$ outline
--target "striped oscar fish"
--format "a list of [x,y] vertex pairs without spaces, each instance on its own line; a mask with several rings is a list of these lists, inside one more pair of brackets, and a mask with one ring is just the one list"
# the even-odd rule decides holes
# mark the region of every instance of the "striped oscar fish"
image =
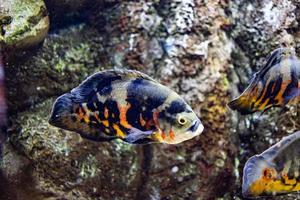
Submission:
[[110,70],[100,72],[91,76],[75,89],[59,97],[54,104],[49,122],[51,125],[79,133],[82,137],[97,141],[107,141],[118,138],[132,144],[158,142],[172,144],[176,144],[192,138],[200,134],[204,129],[200,120],[196,115],[191,108],[178,94],[154,80],[148,76],[140,72],[132,70]]
[[289,48],[280,48],[273,51],[267,60],[265,64],[254,76],[250,84],[242,94],[237,98],[228,103],[228,105],[232,110],[236,110],[243,114],[250,114],[259,111],[265,111],[272,107],[283,107],[288,104],[299,102],[300,98],[300,62],[295,53],[293,49]]

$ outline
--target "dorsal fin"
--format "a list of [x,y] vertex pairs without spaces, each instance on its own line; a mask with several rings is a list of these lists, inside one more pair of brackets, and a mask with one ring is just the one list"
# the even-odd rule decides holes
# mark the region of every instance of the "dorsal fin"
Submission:
[[275,49],[266,60],[265,64],[263,66],[256,74],[257,76],[264,77],[267,72],[273,67],[279,63],[283,60],[296,55],[294,49],[290,48],[277,48],[279,49]]
[[294,156],[295,153],[300,154],[300,148],[299,150],[300,142],[300,131],[299,131],[285,137],[279,142],[262,153],[261,156],[262,156],[267,160],[271,161],[272,162],[276,160],[277,161],[281,161],[286,160],[288,156]]
[[121,81],[131,80],[133,79],[140,78],[155,82],[157,82],[149,76],[141,72],[134,70],[123,70],[119,69],[117,70],[109,70],[98,72],[92,75],[85,80],[77,87],[72,90],[71,93],[75,102],[80,102],[88,100],[88,99],[92,97],[90,96],[95,94],[95,92],[100,92],[102,91],[103,93],[108,92],[111,90],[111,83],[118,80]]

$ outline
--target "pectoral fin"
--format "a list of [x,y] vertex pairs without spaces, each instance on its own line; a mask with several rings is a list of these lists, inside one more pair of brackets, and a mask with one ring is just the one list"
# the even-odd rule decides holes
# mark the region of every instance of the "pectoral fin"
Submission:
[[128,135],[124,138],[125,141],[129,143],[135,143],[140,140],[147,138],[152,134],[153,134],[154,131],[142,131],[136,128],[131,128]]

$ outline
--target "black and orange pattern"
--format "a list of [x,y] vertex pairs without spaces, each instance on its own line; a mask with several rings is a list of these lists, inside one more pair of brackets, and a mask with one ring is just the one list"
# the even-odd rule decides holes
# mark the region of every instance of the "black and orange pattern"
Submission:
[[279,48],[272,52],[267,60],[265,65],[254,76],[250,84],[247,88],[239,97],[228,103],[229,107],[234,110],[238,110],[242,114],[249,114],[253,113],[257,111],[261,111],[266,110],[272,107],[282,107],[290,103],[298,102],[300,98],[300,62],[295,53],[293,49],[289,48]]
[[111,70],[94,74],[76,88],[69,93],[65,94],[58,98],[54,105],[50,119],[50,123],[55,126],[80,133],[84,137],[98,141],[104,141],[119,138],[130,143],[144,143],[153,142],[178,143],[191,138],[201,133],[203,129],[201,122],[189,106],[184,101],[184,100],[173,91],[157,82],[148,76],[139,72],[131,70]]
[[284,138],[278,143],[271,147],[260,155],[256,155],[249,159],[246,164],[244,168],[243,177],[243,186],[242,184],[243,195],[246,197],[252,197],[265,196],[288,193],[300,191],[300,148],[299,150],[300,142],[300,131],[295,133]]

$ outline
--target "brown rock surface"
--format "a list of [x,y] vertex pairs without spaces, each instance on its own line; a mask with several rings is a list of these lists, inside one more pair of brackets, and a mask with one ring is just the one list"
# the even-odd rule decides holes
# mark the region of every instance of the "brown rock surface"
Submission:
[[[161,1],[103,1],[90,8],[91,12],[80,17],[82,23],[76,24],[72,20],[62,26],[56,26],[42,45],[29,52],[19,52],[9,57],[6,70],[10,118],[9,139],[5,145],[1,177],[9,187],[4,191],[4,184],[0,185],[0,198],[23,199],[213,199],[241,199],[241,171],[244,164],[249,157],[262,151],[277,141],[283,136],[299,130],[299,109],[293,107],[281,117],[275,108],[264,115],[242,116],[230,111],[225,104],[244,89],[252,75],[259,67],[266,55],[280,44],[295,45],[297,52],[299,10],[300,3],[286,0],[254,2],[244,1],[192,1],[165,0]],[[205,127],[203,134],[196,138],[178,145],[131,145],[118,140],[107,143],[96,143],[80,138],[77,134],[52,127],[47,122],[48,115],[55,97],[75,86],[87,76],[95,71],[112,67],[137,69],[143,71],[179,93],[189,103],[200,117]],[[55,15],[56,1],[49,1],[49,14]],[[275,199],[296,199],[297,195],[272,198]],[[84,8],[73,6],[72,13]],[[49,16],[57,24],[57,16]],[[29,183],[30,187],[19,184],[25,182]]]

